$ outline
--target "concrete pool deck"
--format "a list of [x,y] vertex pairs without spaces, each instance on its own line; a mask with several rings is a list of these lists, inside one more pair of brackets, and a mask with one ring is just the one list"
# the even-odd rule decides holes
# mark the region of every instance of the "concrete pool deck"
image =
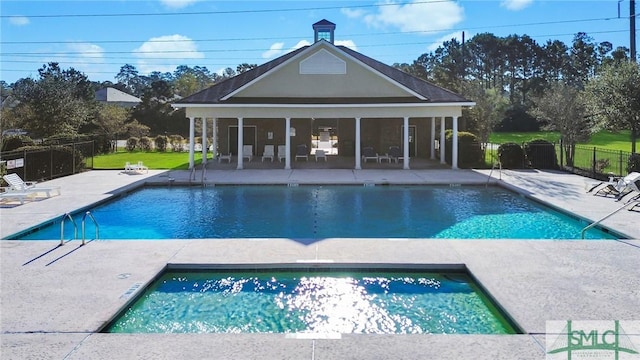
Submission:
[[[93,241],[82,247],[75,240],[59,248],[58,241],[0,241],[0,271],[0,358],[5,359],[206,359],[406,359],[427,358],[452,359],[545,359],[546,320],[640,320],[640,208],[635,211],[622,211],[602,224],[626,235],[630,240],[535,240],[321,239],[308,245],[287,239],[254,239],[155,241]],[[105,334],[96,332],[147,283],[168,264],[293,264],[331,261],[337,263],[398,264],[465,264],[469,270],[526,333],[518,335],[342,335],[340,339],[305,338],[293,339],[282,334]],[[63,195],[0,210],[0,234],[2,238],[74,210],[132,189],[146,182],[178,184],[189,182],[190,172],[152,171],[143,175],[126,175],[116,171],[92,171],[51,181],[46,185],[61,186]],[[314,183],[360,184],[364,183],[485,185],[488,171],[449,170],[209,170],[205,182],[215,184],[261,184]],[[612,199],[585,193],[584,185],[592,180],[571,174],[530,170],[505,170],[497,181],[532,198],[591,220],[598,220],[622,205]],[[640,329],[626,329],[639,350]],[[202,182],[202,173],[198,171],[196,184]]]

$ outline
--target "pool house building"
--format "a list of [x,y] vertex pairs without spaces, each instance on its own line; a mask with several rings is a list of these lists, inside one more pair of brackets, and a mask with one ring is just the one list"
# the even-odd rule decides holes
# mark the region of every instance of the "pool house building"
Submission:
[[[278,149],[272,158],[283,161],[285,169],[290,169],[300,150],[312,154],[319,150],[328,155],[353,158],[353,169],[361,169],[365,147],[381,155],[387,154],[392,146],[400,152],[394,159],[401,162],[403,169],[410,169],[410,158],[424,158],[445,163],[445,129],[450,128],[453,134],[451,167],[455,169],[458,163],[458,123],[464,107],[476,105],[462,96],[375,60],[347,47],[333,44],[336,25],[324,19],[314,24],[314,42],[173,103],[174,108],[184,108],[190,123],[189,146],[189,167],[194,168],[196,118],[201,120],[203,162],[210,146],[215,154],[223,154],[237,162],[237,169],[243,169],[244,162],[263,155],[265,148]],[[209,136],[213,144],[206,143]]]

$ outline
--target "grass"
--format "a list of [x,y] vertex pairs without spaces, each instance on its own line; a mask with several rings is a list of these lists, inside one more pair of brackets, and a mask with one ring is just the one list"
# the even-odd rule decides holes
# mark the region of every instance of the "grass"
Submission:
[[[136,163],[141,161],[151,169],[160,169],[183,170],[188,169],[189,152],[147,152],[137,151],[131,152],[120,151],[119,152],[94,156],[93,165],[93,169],[123,169],[126,162]],[[200,162],[202,158],[201,152],[196,152],[195,157],[196,164]]]
[[[588,142],[577,144],[580,145],[593,146],[601,149],[631,152],[630,131],[611,132],[607,131],[603,131],[593,135]],[[560,138],[560,134],[556,132],[514,132],[512,133],[493,133],[490,137],[490,142],[496,144],[501,144],[509,142],[520,144],[536,139],[543,139],[552,142],[557,142]]]

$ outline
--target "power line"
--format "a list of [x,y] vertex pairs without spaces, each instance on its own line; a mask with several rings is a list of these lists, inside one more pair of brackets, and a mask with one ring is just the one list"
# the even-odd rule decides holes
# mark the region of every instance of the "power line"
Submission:
[[[48,14],[22,15],[22,16],[34,18],[59,18],[82,17],[128,17],[151,16],[182,16],[205,15],[223,15],[236,14],[259,13],[286,12],[306,11],[329,10],[333,10],[345,8],[345,6],[328,6],[326,7],[314,7],[296,8],[274,9],[233,10],[221,11],[176,12],[166,13],[124,13],[102,14]],[[451,2],[451,0],[432,0],[428,1],[422,1],[399,3],[360,5],[349,6],[349,8],[367,8],[376,7],[397,6],[439,3]],[[0,18],[9,18],[14,17],[17,15],[0,15]]]
[[[453,28],[425,30],[401,31],[373,33],[365,33],[345,34],[340,36],[346,38],[353,37],[391,35],[414,34],[421,34],[438,33],[448,31],[482,30],[498,28],[505,28],[550,25],[600,21],[621,20],[618,18],[612,18],[607,17],[603,18],[576,19],[555,21],[524,23],[486,26],[470,27],[462,29],[460,28]],[[89,40],[81,41],[84,43],[92,43],[96,44],[105,43],[139,43],[143,42],[154,43],[179,42],[210,42],[243,41],[273,40],[294,39],[299,39],[301,36],[289,36],[285,37],[261,37],[251,38],[247,37],[233,38],[203,39],[185,39],[171,40],[167,39],[149,40]],[[0,44],[10,45],[11,44],[48,44],[52,43],[67,44],[77,43],[80,41],[0,41]]]

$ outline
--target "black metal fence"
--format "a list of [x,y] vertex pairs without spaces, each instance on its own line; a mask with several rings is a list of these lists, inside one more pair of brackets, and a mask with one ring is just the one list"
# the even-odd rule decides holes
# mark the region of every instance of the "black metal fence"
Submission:
[[[561,169],[585,176],[600,179],[606,179],[610,176],[625,176],[631,171],[638,171],[630,169],[633,153],[629,152],[604,149],[595,147],[580,145],[576,145],[571,152],[560,143],[542,144],[523,143],[522,146],[525,155],[522,159],[522,168],[551,169]],[[486,150],[490,159],[498,159],[498,145],[494,144]]]
[[93,161],[95,153],[95,141],[86,141],[55,145],[26,147],[19,150],[9,151],[0,153],[0,173],[17,173],[24,181],[42,181],[74,174],[93,168]]

